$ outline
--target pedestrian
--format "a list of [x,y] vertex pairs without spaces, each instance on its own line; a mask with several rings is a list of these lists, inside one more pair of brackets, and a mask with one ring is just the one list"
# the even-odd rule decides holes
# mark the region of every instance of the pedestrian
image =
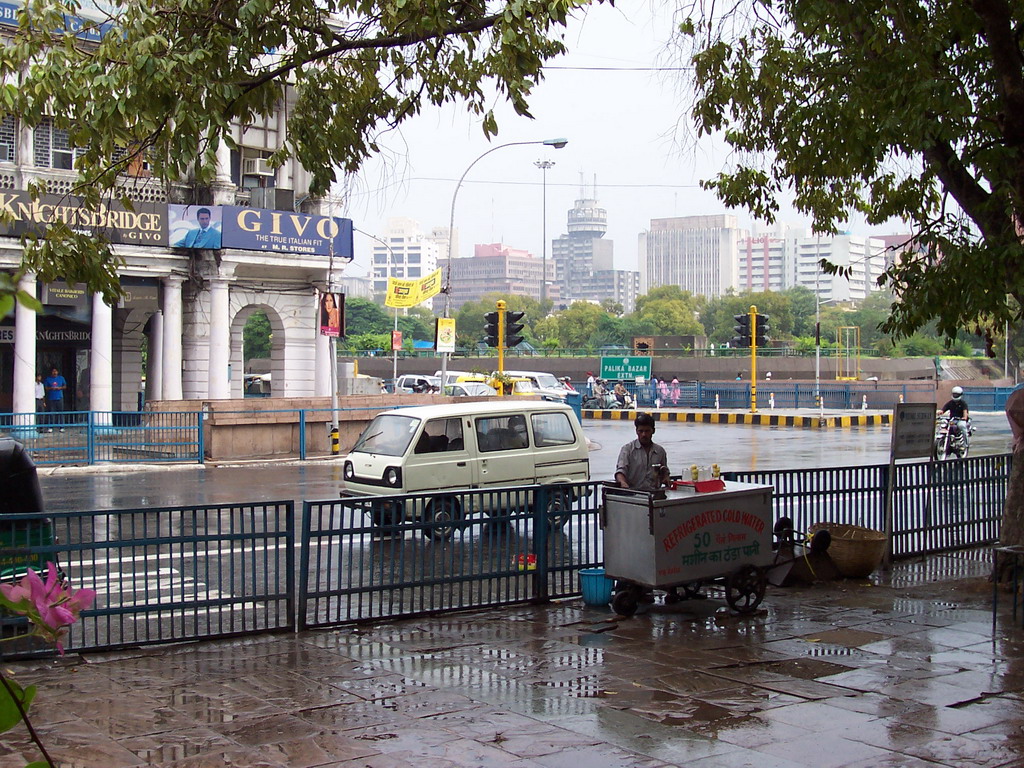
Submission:
[[45,423],[45,416],[41,415],[46,411],[46,391],[43,381],[43,377],[41,373],[37,373],[35,379],[35,408],[37,415],[37,424],[41,424]]
[[594,387],[596,380],[593,372],[588,371],[586,383],[588,396],[592,396],[594,393]]
[[663,379],[658,382],[658,393],[661,406],[667,405],[669,397],[669,387],[667,382]]
[[[43,381],[46,394],[46,411],[51,414],[62,414],[65,410],[65,402],[64,393],[67,387],[66,379],[59,374],[58,368],[54,366],[51,370],[50,376]],[[63,420],[63,415],[55,416],[51,415],[51,425],[56,422],[59,426],[59,431],[64,433]]]
[[655,432],[655,420],[649,413],[639,413],[634,420],[636,439],[624,445],[620,450],[616,465],[615,480],[620,487],[637,490],[652,491],[658,490],[670,480],[670,474],[667,464],[667,454],[663,447],[653,442],[653,436]]
[[673,405],[677,405],[680,398],[681,394],[678,378],[673,376],[669,393],[669,397]]

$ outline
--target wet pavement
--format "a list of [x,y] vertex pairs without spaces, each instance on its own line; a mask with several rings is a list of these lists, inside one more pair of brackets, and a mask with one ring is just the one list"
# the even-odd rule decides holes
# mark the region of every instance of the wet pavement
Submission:
[[[22,684],[39,684],[33,720],[58,764],[83,768],[247,766],[469,767],[574,768],[685,766],[689,768],[848,768],[888,766],[1021,766],[1024,743],[1024,629],[1011,622],[1007,595],[993,632],[986,550],[900,562],[887,578],[784,589],[770,587],[762,608],[749,618],[732,615],[716,598],[650,606],[628,620],[575,600],[302,633],[184,644],[7,665]],[[38,759],[21,725],[0,740],[0,768]]]

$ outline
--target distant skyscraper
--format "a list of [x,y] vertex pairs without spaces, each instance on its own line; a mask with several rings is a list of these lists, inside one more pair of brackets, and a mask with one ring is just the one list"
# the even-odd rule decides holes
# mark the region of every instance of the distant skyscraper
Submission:
[[712,297],[723,295],[731,288],[737,287],[737,268],[738,242],[746,233],[737,227],[737,218],[731,215],[711,215],[652,219],[650,229],[639,236],[640,291],[644,293],[660,285],[677,285],[693,294]]
[[601,207],[596,199],[585,197],[585,191],[581,188],[581,197],[569,211],[567,218],[567,232],[551,242],[555,270],[554,279],[561,291],[561,304],[569,304],[578,300],[596,302],[608,300],[622,305],[625,312],[633,312],[640,277],[636,271],[616,270],[613,261],[614,242],[602,239],[607,231],[607,211]]
[[419,222],[403,217],[389,218],[387,231],[383,237],[387,244],[373,240],[373,257],[372,272],[374,292],[380,295],[386,293],[388,276],[401,279],[419,279],[436,270],[439,262],[437,241],[422,232]]

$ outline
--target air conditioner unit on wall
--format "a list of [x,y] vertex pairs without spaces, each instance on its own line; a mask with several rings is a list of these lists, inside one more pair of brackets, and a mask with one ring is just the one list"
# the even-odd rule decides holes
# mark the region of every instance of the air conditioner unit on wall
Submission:
[[272,177],[276,175],[276,170],[270,167],[266,158],[245,158],[243,161],[243,175],[256,176],[267,176]]

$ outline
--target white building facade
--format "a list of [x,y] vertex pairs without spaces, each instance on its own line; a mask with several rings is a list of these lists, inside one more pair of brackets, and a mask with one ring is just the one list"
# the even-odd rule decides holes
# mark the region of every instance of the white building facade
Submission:
[[387,230],[381,237],[387,244],[373,240],[372,262],[373,288],[375,295],[385,295],[387,290],[387,280],[389,276],[398,279],[421,279],[437,269],[439,262],[439,239],[436,233],[424,234],[418,221],[403,217],[393,217],[388,220]]
[[692,294],[711,297],[720,296],[737,287],[738,249],[739,240],[747,234],[738,227],[736,216],[730,215],[713,215],[652,219],[648,230],[640,234],[638,243],[640,290],[643,294],[661,285],[676,285]]
[[[296,161],[271,169],[265,159],[284,142],[284,104],[277,116],[259,125],[232,128],[239,150],[220,145],[215,182],[208,188],[165,184],[149,177],[144,163],[135,163],[120,185],[136,208],[133,213],[114,203],[108,207],[120,224],[103,230],[124,262],[118,273],[127,297],[113,308],[81,287],[58,282],[46,285],[26,274],[20,287],[43,302],[41,314],[18,305],[13,316],[0,321],[0,411],[35,416],[35,375],[56,368],[68,383],[65,410],[135,411],[143,400],[199,400],[243,397],[242,330],[250,314],[265,312],[272,328],[272,373],[275,397],[329,396],[330,392],[330,343],[319,331],[318,296],[351,257],[351,221],[330,216],[330,206],[307,196],[308,176]],[[74,152],[67,134],[45,119],[34,129],[8,117],[0,134],[0,193],[15,215],[13,224],[0,225],[0,269],[13,274],[22,261],[21,231],[46,232],[48,216],[74,216],[78,199],[68,196],[77,176],[70,168]],[[202,227],[202,210],[215,219],[216,240],[197,247],[187,238]],[[25,189],[36,179],[48,182],[46,206],[33,206]]]

